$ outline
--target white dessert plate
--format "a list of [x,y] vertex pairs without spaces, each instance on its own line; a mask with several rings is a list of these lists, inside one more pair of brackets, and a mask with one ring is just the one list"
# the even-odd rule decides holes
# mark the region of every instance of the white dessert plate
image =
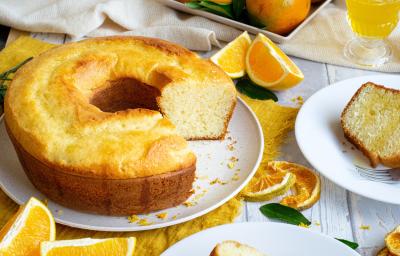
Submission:
[[296,34],[320,12],[323,8],[329,4],[333,0],[323,0],[318,3],[312,4],[310,11],[306,19],[287,35],[281,35],[262,29],[240,22],[215,14],[205,11],[190,8],[179,2],[175,0],[157,0],[160,2],[174,9],[187,13],[204,17],[232,27],[247,31],[254,34],[261,33],[265,35],[275,42],[278,43],[283,43],[288,41]]
[[230,224],[219,226],[199,232],[177,243],[164,252],[161,256],[204,256],[209,255],[217,243],[228,240],[233,240],[253,247],[268,256],[290,256],[295,255],[318,256],[360,256],[357,252],[338,241],[325,235],[311,231],[307,229],[296,226],[285,224],[269,222],[249,222],[243,223]]
[[[323,175],[338,185],[360,195],[383,202],[395,204],[400,204],[400,184],[388,184],[370,181],[363,178],[358,174],[354,167],[355,163],[356,164],[371,168],[367,158],[349,142],[344,137],[340,122],[340,117],[343,110],[351,98],[363,83],[372,82],[391,88],[400,89],[400,76],[388,75],[379,75],[375,76],[366,76],[345,80],[331,85],[319,91],[309,98],[302,107],[298,114],[295,126],[295,133],[297,142],[302,152],[311,165]],[[375,169],[384,169],[387,167],[379,166]]]
[[[263,136],[261,127],[255,115],[243,101],[239,99],[228,128],[229,132],[224,141],[190,141],[190,146],[195,152],[197,156],[197,167],[196,174],[198,178],[193,185],[195,192],[188,200],[189,207],[182,205],[146,215],[138,215],[139,219],[146,219],[150,224],[143,226],[129,222],[127,217],[114,217],[84,213],[64,207],[49,200],[48,205],[54,216],[57,223],[84,229],[104,231],[135,231],[159,228],[184,222],[205,214],[226,202],[234,196],[244,187],[254,174],[260,163],[263,151]],[[47,198],[34,188],[26,176],[17,158],[16,154],[5,130],[4,123],[0,125],[0,185],[3,191],[18,204],[24,203],[32,196],[42,199]],[[162,219],[157,217],[158,213],[167,213],[166,219]],[[238,158],[236,163],[234,158]]]

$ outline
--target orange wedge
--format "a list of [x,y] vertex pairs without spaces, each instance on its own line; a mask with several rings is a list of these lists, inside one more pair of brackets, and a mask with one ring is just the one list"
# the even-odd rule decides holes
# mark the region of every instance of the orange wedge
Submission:
[[266,88],[274,90],[282,90],[290,88],[300,83],[305,78],[301,71],[289,57],[269,39],[265,36],[259,33],[256,38],[249,47],[246,57],[246,71],[251,80],[255,83]]
[[275,161],[270,164],[274,166],[272,168],[285,172],[290,172],[296,176],[296,181],[294,185],[294,194],[286,197],[282,199],[281,204],[300,210],[308,209],[318,201],[320,197],[321,185],[319,177],[311,170],[304,166],[297,164],[284,161]]
[[237,78],[241,77],[245,75],[245,60],[247,51],[251,43],[250,37],[246,31],[232,41],[210,58],[211,61],[220,67],[232,78]]
[[400,226],[398,226],[398,227],[386,236],[385,239],[386,246],[390,252],[391,253],[395,255],[400,255]]
[[63,240],[51,242],[41,242],[41,256],[111,256],[109,255],[118,256],[132,256],[134,252],[136,242],[136,238],[132,237],[122,238],[98,239],[92,239],[88,238],[72,240]]
[[42,202],[35,198],[31,198],[24,206],[21,206],[17,213],[10,219],[0,231],[0,255],[5,256],[35,256],[40,254],[40,242],[45,241],[51,241],[55,240],[56,231],[54,219],[51,213],[48,209]]
[[244,199],[248,201],[265,201],[270,200],[278,196],[285,194],[292,187],[295,182],[295,175],[275,168],[274,169],[272,164],[268,163],[267,168],[261,172],[259,171],[242,192]]

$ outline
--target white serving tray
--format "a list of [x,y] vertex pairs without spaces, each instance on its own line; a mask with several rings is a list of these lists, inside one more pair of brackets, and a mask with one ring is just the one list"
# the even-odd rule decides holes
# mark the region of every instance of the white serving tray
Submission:
[[273,41],[277,43],[283,43],[288,41],[299,31],[319,12],[327,5],[333,0],[326,0],[319,2],[321,3],[312,4],[311,9],[306,19],[295,29],[291,32],[288,35],[284,36],[274,33],[243,23],[227,18],[208,12],[200,10],[192,9],[179,2],[175,0],[157,0],[160,2],[172,8],[177,10],[195,15],[202,16],[210,19],[224,24],[230,26],[243,30],[245,30],[251,33],[256,34],[261,33],[265,35]]

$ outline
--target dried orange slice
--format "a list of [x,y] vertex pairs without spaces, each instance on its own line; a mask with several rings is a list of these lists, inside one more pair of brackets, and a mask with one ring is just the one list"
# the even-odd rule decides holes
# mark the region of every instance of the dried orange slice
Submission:
[[377,254],[377,256],[395,256],[394,254],[390,253],[391,252],[387,249],[389,248],[384,247],[386,248],[381,249]]
[[63,240],[51,242],[41,242],[41,256],[107,256],[111,255],[116,256],[132,256],[134,252],[136,242],[136,238],[132,237],[122,238],[98,239],[92,239],[88,238],[72,240]]
[[248,49],[246,57],[246,71],[252,81],[257,84],[266,88],[274,90],[282,90],[290,88],[298,84],[305,78],[301,71],[291,59],[278,47],[269,39],[265,36],[259,33]]
[[290,172],[296,176],[296,181],[294,185],[294,195],[290,195],[282,199],[280,203],[299,210],[303,210],[309,208],[318,201],[320,197],[321,185],[319,177],[310,169],[304,166],[297,164],[284,161],[275,161],[271,162],[272,168],[285,172]]
[[385,237],[385,240],[386,246],[390,252],[391,253],[396,255],[400,255],[400,226],[399,226],[395,229]]
[[245,60],[247,51],[251,43],[250,37],[246,31],[239,36],[220,50],[210,58],[211,61],[220,67],[232,78],[237,78],[241,77],[245,75]]
[[242,192],[244,199],[248,201],[265,201],[270,200],[278,196],[285,194],[292,187],[295,182],[295,175],[275,168],[274,169],[272,164],[268,163],[266,169],[260,172],[260,169],[258,172]]
[[31,198],[24,206],[21,206],[17,213],[10,219],[0,231],[0,255],[5,256],[30,256],[39,255],[40,249],[40,241],[51,241],[55,240],[56,231],[54,219],[51,213],[48,209],[42,202],[35,198]]

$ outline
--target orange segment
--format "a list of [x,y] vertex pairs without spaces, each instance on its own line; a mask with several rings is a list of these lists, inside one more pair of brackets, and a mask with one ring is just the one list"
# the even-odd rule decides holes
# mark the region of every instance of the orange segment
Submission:
[[21,206],[19,210],[5,225],[0,232],[0,255],[5,256],[11,255],[16,256],[34,256],[39,255],[41,241],[53,241],[55,238],[55,223],[51,213],[44,204],[35,198],[31,198],[26,204],[25,206]]
[[282,66],[278,59],[271,55],[270,49],[266,47],[262,41],[256,41],[252,46],[251,50],[248,55],[249,66],[251,67],[252,75],[253,75],[267,83],[272,83],[281,79],[285,74],[286,70]]
[[270,40],[262,34],[258,34],[256,38],[250,46],[246,56],[246,70],[251,80],[257,84],[266,88],[276,90],[282,90],[290,88],[301,82],[305,78],[301,71],[291,59],[278,47]]
[[247,50],[251,43],[251,39],[246,31],[245,32],[228,44],[209,59],[214,63],[223,69],[229,76],[233,78],[237,78],[242,77],[245,73],[245,61]]
[[288,172],[293,173],[296,177],[296,181],[294,185],[295,190],[295,194],[286,197],[282,199],[281,204],[300,210],[303,210],[309,208],[313,205],[319,200],[321,188],[320,181],[319,177],[312,171],[308,168],[304,166],[293,163],[282,161],[273,161],[273,167],[279,170]]
[[92,239],[88,238],[72,240],[64,240],[52,242],[43,242],[41,245],[41,256],[107,256],[111,255],[116,256],[133,256],[136,240],[133,236],[128,238],[121,238],[99,239]]

